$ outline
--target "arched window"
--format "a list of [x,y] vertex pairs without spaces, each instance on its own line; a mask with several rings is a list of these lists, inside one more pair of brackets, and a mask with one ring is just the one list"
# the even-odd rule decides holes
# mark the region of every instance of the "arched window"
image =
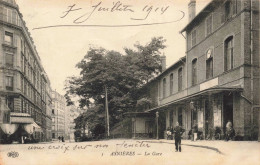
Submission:
[[174,73],[170,74],[170,94],[173,94],[173,74]]
[[212,53],[213,55],[213,50],[211,49],[209,49],[206,54],[206,79],[212,78],[213,76],[213,56]]
[[178,71],[178,91],[181,91],[182,89],[182,69],[181,67]]
[[231,69],[233,69],[233,36],[231,36],[227,38],[224,43],[224,65],[225,71],[227,71]]
[[197,59],[193,59],[192,64],[192,85],[198,84],[197,83]]
[[166,78],[164,78],[163,81],[163,98],[167,97],[166,96]]

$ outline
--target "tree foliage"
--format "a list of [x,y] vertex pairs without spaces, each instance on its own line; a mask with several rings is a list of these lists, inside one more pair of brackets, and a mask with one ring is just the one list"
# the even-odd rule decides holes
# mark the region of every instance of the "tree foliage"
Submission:
[[[103,48],[90,48],[86,55],[84,57],[76,66],[80,71],[80,77],[72,77],[68,78],[66,86],[67,92],[65,96],[68,104],[72,104],[70,97],[75,96],[79,97],[79,102],[81,107],[88,107],[87,112],[83,113],[75,120],[76,124],[76,127],[83,127],[86,122],[93,123],[93,127],[99,123],[104,122],[104,116],[100,114],[105,114],[104,110],[105,96],[105,86],[108,90],[108,102],[110,117],[113,126],[113,122],[117,122],[121,114],[128,111],[133,111],[137,104],[137,100],[140,99],[141,95],[138,91],[140,87],[141,87],[161,72],[160,50],[165,49],[165,41],[162,37],[152,38],[152,40],[144,46],[138,43],[134,45],[135,49],[124,48],[125,51],[124,55],[116,51],[110,51]],[[92,108],[89,108],[91,104]]]

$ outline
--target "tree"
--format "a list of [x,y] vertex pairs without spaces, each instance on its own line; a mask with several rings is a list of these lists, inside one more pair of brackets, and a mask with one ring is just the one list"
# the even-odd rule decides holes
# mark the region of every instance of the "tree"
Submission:
[[153,78],[161,72],[160,50],[165,48],[164,42],[166,41],[162,37],[154,38],[147,45],[143,46],[139,44],[136,44],[134,49],[125,48],[125,55],[115,51],[109,51],[102,48],[90,48],[84,58],[75,66],[80,69],[80,77],[71,77],[67,80],[66,91],[67,89],[66,98],[68,104],[72,104],[70,97],[73,95],[79,97],[79,102],[81,107],[90,106],[91,102],[94,102],[94,108],[90,109],[83,115],[76,120],[76,122],[81,122],[78,126],[84,126],[84,121],[92,122],[96,125],[100,122],[104,122],[104,115],[100,118],[96,116],[104,113],[104,109],[105,97],[104,88],[108,88],[108,102],[110,117],[112,122],[111,125],[115,124],[118,120],[118,116],[127,111],[133,111],[136,107],[137,101],[143,94],[137,91]]

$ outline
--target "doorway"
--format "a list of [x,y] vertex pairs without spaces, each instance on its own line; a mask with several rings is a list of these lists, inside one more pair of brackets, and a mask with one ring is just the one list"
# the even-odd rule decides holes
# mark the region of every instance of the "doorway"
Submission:
[[229,120],[230,120],[233,126],[233,93],[225,93],[223,97],[223,129],[225,133],[226,129],[226,125]]

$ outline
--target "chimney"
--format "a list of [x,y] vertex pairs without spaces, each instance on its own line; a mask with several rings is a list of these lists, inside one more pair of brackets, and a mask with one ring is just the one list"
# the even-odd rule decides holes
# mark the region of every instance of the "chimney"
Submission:
[[195,18],[196,12],[196,0],[190,0],[190,2],[188,6],[189,19],[189,23],[192,19],[193,21],[194,16]]
[[161,60],[162,72],[166,70],[166,57],[163,53],[163,56],[160,57]]

